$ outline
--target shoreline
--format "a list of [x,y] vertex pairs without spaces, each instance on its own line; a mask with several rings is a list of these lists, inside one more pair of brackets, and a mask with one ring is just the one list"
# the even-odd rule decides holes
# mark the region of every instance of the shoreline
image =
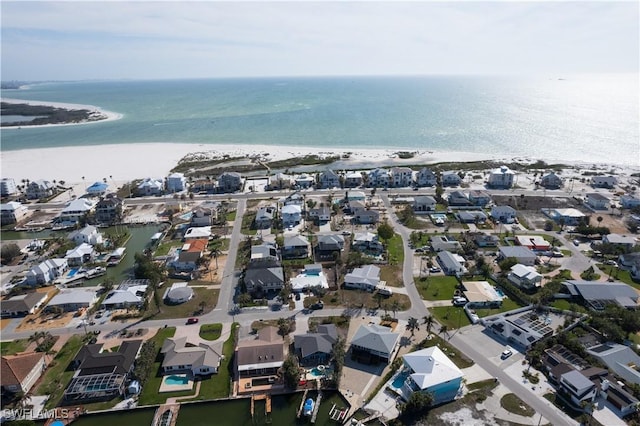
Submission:
[[87,120],[82,122],[72,123],[63,123],[36,125],[13,125],[9,124],[1,127],[4,130],[21,130],[31,128],[44,128],[66,126],[72,126],[89,124],[105,122],[118,120],[124,117],[123,114],[111,111],[105,110],[99,107],[91,105],[66,103],[45,101],[27,100],[12,98],[0,98],[0,102],[3,102],[11,104],[24,104],[32,106],[46,106],[55,108],[59,108],[67,110],[87,110],[91,113],[97,113],[106,118],[98,120]]
[[[349,158],[340,158],[330,168],[338,170],[356,170],[409,165],[482,161],[532,164],[541,159],[548,164],[559,163],[569,166],[592,169],[606,167],[606,171],[614,168],[622,173],[640,171],[640,167],[590,163],[580,163],[542,158],[512,157],[501,155],[464,152],[443,152],[423,150],[416,151],[397,149],[351,149],[309,148],[288,146],[254,145],[243,146],[224,144],[136,143],[13,150],[0,152],[1,175],[18,181],[25,179],[62,180],[74,184],[85,182],[89,184],[107,178],[115,182],[126,182],[147,177],[166,177],[172,168],[176,167],[181,159],[188,155],[200,158],[243,157],[260,157],[265,161],[283,160],[313,154],[321,156],[340,156],[349,153]],[[402,160],[393,154],[406,151],[415,152],[414,157]],[[318,170],[329,168],[328,165],[318,165]]]

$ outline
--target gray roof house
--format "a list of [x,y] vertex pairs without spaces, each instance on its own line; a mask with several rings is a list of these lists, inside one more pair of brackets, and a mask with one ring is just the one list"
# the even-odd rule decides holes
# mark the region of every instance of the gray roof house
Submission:
[[547,189],[557,189],[559,188],[564,184],[561,178],[553,172],[550,172],[542,177],[540,180],[540,186],[541,186]]
[[218,190],[221,192],[228,193],[239,191],[242,187],[242,181],[240,173],[234,172],[223,172],[217,179]]
[[239,377],[246,377],[267,376],[277,374],[278,369],[283,365],[284,357],[284,348],[282,338],[278,334],[278,330],[276,327],[268,326],[260,330],[257,339],[247,340],[242,340],[238,342],[234,359],[237,373]]
[[591,179],[591,184],[593,187],[608,188],[612,188],[617,184],[617,180],[616,177],[612,176],[593,176]]
[[522,246],[504,246],[499,248],[499,258],[502,259],[510,258],[511,257],[516,259],[518,263],[522,264],[526,266],[533,266],[535,263],[537,257],[535,253],[526,247]]
[[306,236],[298,235],[292,236],[285,236],[284,241],[282,252],[282,256],[284,259],[301,258],[308,258],[310,250],[310,245],[309,241]]
[[342,235],[334,234],[330,234],[326,235],[319,235],[317,239],[318,243],[318,250],[321,252],[326,252],[341,251],[344,247],[344,238]]
[[415,196],[414,199],[413,209],[417,212],[426,211],[435,211],[437,202],[434,197],[428,196]]
[[437,260],[446,275],[459,275],[463,274],[467,272],[467,270],[460,260],[460,257],[451,253],[452,252],[446,251],[440,251],[437,256]]
[[441,177],[443,186],[458,186],[463,181],[460,177],[457,172],[450,171],[448,172],[443,172]]
[[435,173],[430,169],[425,167],[420,170],[417,175],[416,180],[416,184],[421,187],[424,186],[435,186],[437,183],[437,177]]
[[320,174],[318,180],[319,180],[319,184],[321,188],[332,188],[340,186],[340,180],[338,175],[332,170],[326,170]]
[[322,223],[327,222],[331,219],[331,209],[328,207],[318,207],[320,208],[315,208],[310,210],[309,213],[309,217],[317,221]]
[[470,211],[461,211],[456,214],[461,223],[482,223],[486,222],[487,218],[486,214],[479,210],[474,210]]
[[345,287],[372,291],[380,284],[380,268],[374,265],[366,265],[362,267],[356,268],[351,272],[345,275],[344,282]]
[[444,250],[454,252],[462,249],[461,245],[454,237],[446,235],[435,235],[430,237],[430,242],[432,250],[436,252],[439,252]]
[[72,289],[62,289],[59,293],[55,295],[47,305],[45,309],[49,312],[53,307],[58,306],[66,312],[74,311],[83,308],[90,308],[98,299],[96,292],[90,288],[76,288]]
[[610,202],[609,198],[599,193],[587,193],[585,199],[585,204],[596,210],[604,210],[608,208]]
[[393,361],[398,349],[401,336],[401,333],[394,333],[390,328],[377,325],[366,325],[362,324],[356,332],[351,342],[351,350],[358,360],[368,363],[375,363],[382,361],[388,364]]
[[33,313],[47,300],[47,293],[32,292],[34,293],[29,293],[15,296],[0,302],[1,317],[25,316]]
[[244,283],[248,292],[262,292],[271,291],[276,292],[281,290],[284,285],[284,272],[282,266],[275,262],[251,262],[245,271],[244,278]]
[[333,346],[338,338],[336,326],[333,324],[325,324],[323,325],[318,325],[316,333],[310,333],[294,336],[294,344],[295,350],[300,360],[301,364],[306,365],[315,365],[327,363],[330,358]]
[[460,191],[452,191],[448,196],[447,201],[450,206],[470,206],[471,204],[467,196],[464,192]]
[[200,343],[196,345],[188,342],[188,338],[186,336],[177,338],[168,338],[164,341],[161,352],[164,356],[161,366],[164,374],[188,370],[195,376],[200,375],[208,375],[217,373],[222,358],[221,353],[221,347],[210,346],[204,343]]
[[272,223],[276,210],[275,206],[263,206],[265,207],[260,207],[256,213],[255,222],[256,228],[261,229],[265,229],[271,227]]
[[607,303],[614,303],[629,309],[638,309],[640,294],[630,286],[621,282],[599,282],[572,280],[569,280],[562,283],[571,296],[577,299],[582,299],[592,308],[598,310],[602,310]]
[[637,367],[640,366],[640,357],[630,348],[624,345],[609,342],[588,349],[587,352],[596,358],[627,382],[636,384],[640,384],[640,372]]
[[468,192],[468,198],[470,203],[475,206],[479,206],[484,207],[492,201],[491,196],[488,192],[480,190],[472,190]]
[[364,209],[356,209],[353,213],[355,221],[360,224],[376,224],[379,220],[379,212],[374,210]]

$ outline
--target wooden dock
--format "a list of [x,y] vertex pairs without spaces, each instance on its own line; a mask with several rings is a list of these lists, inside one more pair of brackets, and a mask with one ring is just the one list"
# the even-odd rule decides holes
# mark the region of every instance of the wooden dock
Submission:
[[300,418],[304,406],[305,400],[306,402],[308,391],[310,390],[306,389],[305,389],[300,405],[297,412],[297,418]]
[[314,424],[316,420],[320,405],[322,397],[322,391],[318,389],[318,396],[317,396],[313,412],[311,418],[311,423]]
[[257,395],[252,395],[251,400],[251,415],[253,418],[255,411],[255,401],[264,400],[265,400],[265,414],[267,415],[271,413],[272,409],[272,402],[270,394],[259,394]]
[[160,426],[163,416],[165,412],[170,411],[171,415],[169,423],[164,426],[175,426],[177,421],[178,412],[180,408],[180,404],[163,404],[158,407],[154,416],[151,426]]

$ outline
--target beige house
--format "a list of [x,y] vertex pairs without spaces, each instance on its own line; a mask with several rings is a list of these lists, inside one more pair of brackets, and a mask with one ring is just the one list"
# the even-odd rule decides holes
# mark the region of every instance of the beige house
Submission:
[[27,393],[33,386],[40,377],[46,368],[44,354],[39,352],[27,352],[21,354],[2,356],[1,360],[0,381],[0,385],[3,393],[6,392],[14,393],[21,392]]

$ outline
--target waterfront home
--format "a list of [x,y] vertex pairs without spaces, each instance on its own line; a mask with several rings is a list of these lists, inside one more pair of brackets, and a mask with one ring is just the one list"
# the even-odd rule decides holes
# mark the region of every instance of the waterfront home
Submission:
[[366,265],[362,267],[355,268],[344,276],[344,284],[345,288],[365,290],[371,292],[375,290],[381,283],[380,278],[380,268],[374,265]]
[[0,178],[0,196],[5,197],[17,194],[18,193],[18,189],[14,179],[12,178]]
[[457,172],[448,171],[450,172],[443,172],[442,175],[442,186],[458,186],[463,181]]
[[136,191],[137,195],[142,196],[155,196],[160,195],[164,193],[164,184],[162,179],[147,177],[142,182],[137,185]]
[[553,172],[551,172],[541,177],[539,185],[547,189],[558,189],[563,186],[563,182],[561,178]]
[[204,342],[190,342],[188,337],[177,337],[167,338],[164,342],[160,351],[163,356],[163,360],[161,364],[162,374],[168,374],[189,372],[194,376],[207,376],[213,374],[217,374],[222,357],[222,344],[208,344]]
[[68,239],[72,241],[77,245],[86,244],[95,245],[103,243],[103,237],[96,227],[91,225],[87,225],[79,230],[74,231],[69,234]]
[[401,337],[401,333],[394,332],[388,327],[373,324],[369,325],[362,324],[358,329],[352,339],[350,349],[352,353],[352,357],[365,364],[377,364],[381,362],[388,364],[392,362],[398,350]]
[[319,188],[335,188],[340,186],[340,179],[338,175],[332,170],[327,170],[319,174],[318,180]]
[[468,192],[467,197],[471,205],[480,207],[484,207],[492,202],[491,196],[488,192],[479,190],[472,190]]
[[598,188],[612,188],[617,185],[617,181],[616,177],[612,176],[592,176],[590,182],[593,187]]
[[95,197],[99,197],[103,196],[107,192],[108,186],[109,185],[105,182],[95,182],[90,186],[86,189],[86,193],[90,196]]
[[147,292],[151,283],[150,280],[144,279],[127,279],[119,284],[115,290],[110,291],[103,301],[101,306],[104,309],[110,310],[115,309],[128,309],[132,307],[139,309],[142,307],[146,299]]
[[124,206],[124,201],[115,194],[109,194],[99,200],[95,207],[95,217],[98,222],[108,224],[120,221],[121,220]]
[[330,255],[334,252],[338,252],[343,250],[345,241],[343,236],[338,234],[325,234],[317,236],[317,251],[320,256]]
[[52,298],[45,308],[46,311],[51,312],[53,307],[59,307],[65,312],[77,311],[83,308],[87,309],[93,306],[97,302],[98,298],[96,291],[90,288],[78,287],[80,288],[68,289],[63,289]]
[[294,344],[295,352],[299,359],[301,365],[309,367],[310,366],[323,365],[328,363],[331,357],[333,346],[338,340],[337,330],[335,324],[323,324],[317,326],[315,333],[308,333],[294,336]]
[[6,355],[1,357],[0,379],[0,386],[3,397],[6,393],[15,394],[19,392],[27,394],[42,375],[46,368],[45,353],[41,352],[25,352],[12,355]]
[[309,241],[305,236],[299,235],[295,235],[293,236],[285,236],[284,239],[282,251],[282,255],[283,259],[304,259],[308,257],[310,253],[310,245]]
[[463,384],[464,373],[453,363],[439,347],[433,346],[418,351],[407,353],[402,357],[403,367],[399,375],[406,378],[399,391],[404,400],[408,400],[413,392],[422,392],[430,394],[433,399],[433,405],[439,405],[454,400],[459,393]]
[[620,203],[622,207],[623,208],[627,209],[631,209],[636,207],[640,207],[640,198],[638,198],[632,195],[622,195],[620,198]]
[[196,239],[209,239],[212,234],[210,226],[204,226],[202,227],[192,227],[188,228],[183,237],[185,241]]
[[92,245],[85,243],[83,243],[73,249],[66,251],[65,258],[67,261],[68,265],[72,267],[79,266],[92,260],[94,255],[94,250]]
[[526,290],[530,290],[541,286],[543,276],[537,272],[534,267],[520,264],[512,266],[507,278],[510,282],[519,287]]
[[268,190],[279,190],[291,188],[294,182],[293,177],[289,175],[282,173],[277,173],[274,175],[269,177]]
[[428,186],[435,186],[437,183],[437,177],[435,173],[430,169],[425,167],[421,169],[418,173],[416,178],[416,182],[417,186],[421,187]]
[[461,223],[473,223],[477,224],[481,223],[485,223],[488,218],[484,212],[480,210],[472,210],[470,211],[459,211],[456,215]]
[[313,177],[306,174],[303,174],[295,178],[295,184],[297,188],[304,189],[309,188],[314,184],[315,180]]
[[458,255],[452,253],[448,251],[444,250],[439,252],[437,256],[437,261],[441,267],[445,275],[454,275],[458,276],[466,273],[468,271],[464,265],[464,258]]
[[464,297],[469,301],[469,307],[484,309],[485,308],[499,308],[502,304],[503,296],[497,293],[496,289],[491,284],[486,281],[463,281],[462,284]]
[[509,224],[514,223],[517,215],[517,211],[510,206],[504,205],[500,206],[492,206],[490,214],[494,221]]
[[53,259],[49,259],[30,269],[26,274],[26,284],[31,286],[44,285],[51,282],[65,273],[68,268],[68,263],[66,259],[55,258]]
[[217,178],[217,184],[218,192],[229,193],[237,192],[241,190],[243,185],[242,180],[240,173],[234,172],[224,172]]
[[431,249],[436,252],[439,252],[444,250],[452,252],[458,251],[462,249],[461,245],[454,237],[446,235],[434,235],[430,237],[430,241]]
[[537,235],[517,235],[515,239],[516,244],[530,249],[536,251],[547,251],[551,248],[551,244],[541,236]]
[[215,202],[207,202],[194,208],[192,212],[190,223],[190,227],[205,227],[212,226],[218,215],[218,211],[219,203]]
[[282,207],[280,212],[282,220],[283,226],[293,226],[299,224],[301,221],[301,216],[302,210],[301,206],[293,204],[289,204],[291,205],[286,205]]
[[290,282],[292,292],[298,292],[307,291],[316,288],[328,289],[329,285],[326,276],[323,271],[322,264],[308,264],[304,266],[304,271],[291,279]]
[[309,217],[314,220],[317,224],[321,224],[326,223],[331,220],[331,209],[328,207],[321,207],[319,208],[314,208],[309,211]]
[[428,212],[435,211],[437,202],[434,197],[428,196],[415,196],[413,204],[413,210],[416,212]]
[[37,181],[32,181],[27,185],[26,192],[27,199],[42,199],[47,198],[51,196],[55,193],[55,187],[50,181],[44,180],[35,180]]
[[33,292],[11,297],[11,298],[2,300],[0,304],[0,311],[2,318],[9,317],[23,317],[30,314],[34,314],[42,305],[47,299],[47,293]]
[[636,366],[640,366],[640,356],[631,348],[625,345],[611,342],[606,343],[587,348],[587,353],[595,358],[610,369],[625,381],[633,384],[640,385],[640,372]]
[[216,187],[216,182],[209,179],[199,179],[194,182],[191,186],[191,191],[195,193],[210,193],[215,191]]
[[640,295],[633,287],[621,282],[598,282],[574,280],[567,280],[562,283],[567,293],[569,293],[574,301],[579,302],[595,310],[603,310],[607,304],[616,304],[621,307],[629,309],[638,309]]
[[630,251],[636,244],[637,242],[635,237],[634,237],[612,233],[611,234],[603,235],[602,238],[602,244],[608,244],[613,245],[621,248],[626,251]]
[[258,208],[255,218],[255,225],[257,229],[266,229],[271,227],[276,211],[276,206],[265,206]]
[[359,232],[354,235],[353,241],[351,245],[351,249],[364,253],[376,256],[381,254],[384,252],[384,248],[383,244],[379,240],[378,235],[370,232]]
[[609,198],[599,193],[587,193],[585,199],[585,204],[595,210],[604,210],[608,209],[610,202]]
[[560,375],[560,388],[570,397],[570,401],[576,409],[582,407],[581,403],[585,402],[592,403],[597,395],[598,391],[595,383],[587,378],[576,369]]
[[282,365],[284,360],[284,353],[283,338],[278,335],[278,328],[271,326],[267,326],[258,331],[258,337],[254,339],[242,340],[238,342],[234,359],[237,376],[241,378],[245,378],[277,375],[279,369]]
[[447,202],[449,206],[470,206],[471,202],[469,201],[468,197],[464,192],[460,191],[454,191],[449,194],[447,198]]
[[380,187],[384,188],[389,186],[390,180],[389,171],[380,167],[369,172],[368,177],[368,185],[375,188]]
[[499,188],[504,189],[512,187],[514,182],[515,172],[504,165],[500,167],[491,171],[488,178],[487,183],[488,187],[493,188]]
[[361,186],[363,182],[363,178],[361,173],[359,172],[347,172],[345,175],[345,187],[350,188],[360,187]]
[[186,187],[186,179],[183,173],[176,173],[169,174],[166,180],[167,193],[174,193],[184,191]]
[[407,167],[392,167],[390,173],[390,178],[392,186],[397,188],[400,187],[407,187],[412,185],[413,179],[413,172],[411,168]]
[[91,199],[83,198],[78,198],[68,203],[68,205],[64,208],[62,210],[59,215],[59,221],[64,222],[77,222],[84,218],[88,215],[94,211],[97,201]]
[[124,395],[125,387],[133,371],[135,362],[143,342],[139,340],[122,341],[117,351],[103,350],[102,344],[91,344],[83,346],[71,363],[75,371],[72,379],[64,392],[63,399],[67,404],[74,403],[96,401],[108,401],[115,397]]
[[537,257],[535,253],[526,247],[520,246],[505,246],[499,247],[498,256],[499,260],[510,258],[515,258],[517,262],[522,264],[526,266],[532,266],[535,264]]
[[30,215],[30,210],[24,205],[19,202],[11,201],[11,202],[0,204],[0,222],[2,225],[20,222],[21,221]]

